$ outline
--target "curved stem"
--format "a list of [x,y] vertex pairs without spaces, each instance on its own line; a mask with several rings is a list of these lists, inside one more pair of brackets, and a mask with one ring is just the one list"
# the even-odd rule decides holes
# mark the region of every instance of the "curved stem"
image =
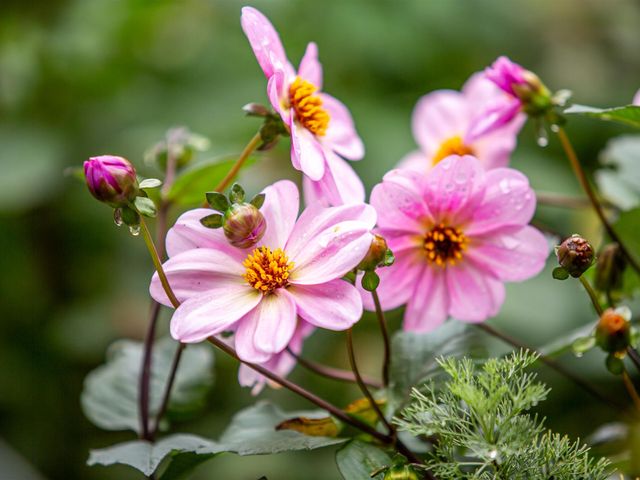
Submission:
[[375,311],[383,338],[384,344],[384,354],[382,375],[383,379],[383,384],[386,389],[389,383],[389,372],[391,353],[391,348],[389,336],[385,318],[376,289],[374,290],[371,292],[375,307]]
[[143,355],[141,371],[139,382],[139,408],[141,427],[141,431],[140,438],[146,440],[151,440],[153,436],[150,431],[149,424],[149,399],[152,352],[156,329],[157,321],[160,310],[160,304],[154,301],[152,301],[149,325],[145,338],[143,349]]
[[626,370],[626,369],[622,371],[622,376],[625,387],[634,404],[635,408],[640,412],[640,396],[637,391]]
[[482,330],[506,343],[518,348],[528,350],[539,355],[539,360],[546,365],[572,381],[595,398],[605,403],[612,408],[618,410],[624,407],[616,401],[608,397],[600,392],[589,383],[550,358],[544,355],[536,349],[517,340],[507,335],[484,323],[476,325]]
[[628,346],[626,350],[629,357],[639,372],[640,372],[640,355],[637,350],[633,347],[632,346]]
[[582,275],[578,278],[589,296],[594,308],[599,316],[602,316],[603,310],[596,293],[591,286],[586,278]]
[[640,272],[640,265],[636,259],[632,256],[606,217],[603,210],[602,206],[588,180],[586,174],[582,168],[574,149],[564,129],[560,126],[557,133],[566,155],[579,182],[610,238],[619,244],[620,250],[628,261],[639,274]]
[[149,230],[142,216],[140,218],[140,222],[141,228],[146,245],[155,267],[164,290],[168,297],[174,308],[177,308],[180,304],[170,286],[163,268],[162,263],[159,257],[152,238],[151,237]]
[[245,147],[238,159],[220,183],[216,186],[215,191],[220,192],[224,191],[235,177],[247,159],[260,144],[262,140],[260,132],[256,133]]
[[[331,379],[346,382],[355,383],[357,382],[353,372],[323,365],[304,358],[296,354],[287,346],[287,352],[296,359],[299,364],[311,371],[321,376]],[[367,385],[374,388],[382,388],[382,384],[375,380],[366,376],[362,376],[363,382]]]
[[179,343],[174,356],[169,375],[165,388],[160,407],[157,414],[154,426],[150,433],[151,440],[154,439],[159,430],[160,423],[167,409],[173,385],[174,384],[181,356],[186,346],[185,344]]
[[370,392],[362,379],[356,362],[353,344],[352,333],[352,328],[346,329],[347,348],[350,364],[358,385],[382,423],[384,424],[388,431],[389,435],[395,436],[395,429],[387,420],[373,396]]

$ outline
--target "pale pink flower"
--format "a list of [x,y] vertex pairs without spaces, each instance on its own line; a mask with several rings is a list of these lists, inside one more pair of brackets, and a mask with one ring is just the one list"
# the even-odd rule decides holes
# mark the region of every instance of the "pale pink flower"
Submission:
[[364,155],[364,146],[355,129],[354,123],[348,109],[338,100],[322,91],[322,67],[318,60],[318,51],[315,43],[309,43],[297,72],[288,60],[278,34],[267,18],[253,7],[244,7],[242,11],[241,24],[259,63],[268,80],[267,93],[273,107],[291,132],[291,158],[293,166],[304,173],[305,198],[307,202],[320,201],[326,205],[337,205],[363,202],[365,198],[364,186],[358,176],[345,160],[360,160]]
[[[378,213],[378,233],[385,237],[395,256],[394,265],[377,270],[381,279],[378,291],[383,308],[387,310],[406,304],[404,330],[424,332],[434,329],[449,317],[468,322],[481,322],[498,313],[505,297],[504,282],[522,281],[540,273],[550,250],[545,237],[536,229],[527,225],[535,211],[536,199],[526,177],[515,169],[501,168],[485,171],[473,156],[451,156],[444,159],[425,175],[408,170],[393,170],[372,190],[371,203]],[[374,309],[369,294],[363,294],[366,309]]]
[[[360,320],[362,305],[357,289],[341,278],[357,265],[367,252],[372,238],[370,231],[376,220],[375,209],[362,203],[329,208],[316,204],[307,208],[296,221],[299,205],[298,189],[291,181],[279,181],[264,190],[266,198],[261,210],[267,224],[264,235],[255,248],[243,249],[230,246],[221,229],[214,230],[203,227],[199,220],[213,212],[209,209],[194,209],[182,215],[168,234],[166,243],[169,260],[163,265],[170,284],[181,304],[173,314],[170,331],[173,337],[182,342],[197,342],[226,331],[235,331],[234,341],[239,357],[246,361],[259,363],[269,361],[274,354],[282,352],[290,342],[300,321],[331,330],[344,330]],[[156,273],[152,279],[150,290],[152,297],[164,305],[171,306]]]
[[526,118],[524,114],[518,115],[501,128],[479,135],[472,134],[479,120],[486,110],[503,101],[505,94],[481,73],[475,73],[465,84],[460,92],[453,90],[438,90],[423,96],[417,103],[413,113],[412,122],[413,135],[421,149],[408,155],[399,163],[399,168],[407,168],[424,173],[449,155],[474,155],[481,163],[485,169],[507,166],[512,152],[516,146],[517,136]]

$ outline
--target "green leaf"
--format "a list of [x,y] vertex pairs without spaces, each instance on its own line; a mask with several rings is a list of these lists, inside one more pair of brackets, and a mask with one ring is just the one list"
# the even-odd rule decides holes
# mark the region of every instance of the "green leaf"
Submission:
[[264,203],[266,197],[264,193],[260,193],[255,195],[250,202],[252,205],[259,209],[261,208]]
[[[138,386],[143,350],[142,343],[124,340],[112,344],[107,353],[107,363],[92,371],[86,378],[81,398],[81,402],[84,413],[95,425],[107,430],[124,430],[129,429],[139,433],[140,425],[138,403]],[[194,345],[187,348],[183,353],[168,408],[168,417],[176,419],[190,416],[204,406],[206,394],[213,382],[212,366],[213,362],[213,354],[211,349],[204,345]],[[159,341],[154,345],[150,394],[150,414],[153,419],[158,411],[177,345],[176,341],[166,338]]]
[[[194,164],[184,169],[176,179],[168,194],[168,200],[183,206],[192,206],[201,204],[204,200],[204,193],[213,189],[226,175],[234,164],[236,160],[235,156],[231,157],[227,157]],[[250,157],[245,163],[245,166],[252,164],[253,161]]]
[[[625,212],[622,212],[613,226],[615,230],[627,248],[631,256],[635,259],[637,263],[640,263],[640,236],[638,233],[638,225],[640,225],[640,208],[636,208]],[[640,290],[640,277],[633,268],[627,267],[624,274],[623,287],[624,292],[627,296],[631,296]]]
[[569,273],[564,267],[561,266],[555,267],[552,272],[552,277],[557,280],[565,280],[569,277]]
[[336,452],[336,460],[340,473],[345,480],[372,480],[370,479],[382,480],[384,476],[384,472],[379,473],[371,478],[372,473],[386,466],[391,466],[392,460],[390,456],[383,450],[373,445],[357,440],[353,440]]
[[606,366],[610,373],[617,375],[621,375],[625,369],[623,360],[615,356],[615,354],[609,354],[606,359]]
[[455,321],[448,321],[437,329],[425,334],[398,331],[392,338],[392,355],[390,369],[389,404],[394,410],[407,401],[411,388],[415,385],[424,381],[439,371],[439,366],[435,359],[440,356],[453,356],[472,355],[481,353],[481,343],[477,329],[472,329],[469,325]]
[[640,205],[640,135],[624,135],[612,139],[608,142],[606,147],[600,154],[600,162],[607,167],[596,171],[595,178],[603,195],[622,209],[628,210]]
[[162,439],[154,445],[142,440],[126,442],[91,452],[87,465],[102,465],[125,464],[137,469],[146,475],[151,475],[169,455],[168,465],[160,480],[171,480],[179,478],[197,465],[219,453],[227,452],[245,455],[273,454],[286,451],[309,450],[344,443],[347,439],[312,436],[308,436],[293,430],[276,431],[276,426],[282,422],[293,417],[323,418],[327,415],[324,411],[310,411],[284,412],[277,407],[266,402],[260,402],[234,415],[231,423],[218,441],[209,440],[194,435],[182,434],[171,435]]
[[140,216],[136,211],[131,208],[125,206],[120,209],[119,217],[122,221],[124,223],[129,226],[138,226],[140,222]]
[[636,128],[640,128],[640,106],[630,105],[618,107],[606,108],[604,109],[575,104],[564,110],[564,114],[573,114],[595,118],[606,121],[612,121],[631,126]]
[[244,202],[245,196],[245,192],[241,185],[234,183],[231,188],[231,191],[229,195],[229,198],[232,203],[240,203]]
[[162,181],[158,179],[154,178],[148,178],[143,180],[139,183],[139,187],[142,189],[149,189],[156,188],[162,185]]
[[230,206],[229,200],[227,198],[224,194],[217,192],[206,192],[205,196],[207,202],[211,208],[220,212],[224,213]]
[[205,227],[214,229],[222,227],[224,222],[224,217],[220,214],[212,214],[200,219],[200,223]]
[[378,286],[380,282],[380,277],[373,271],[366,271],[362,278],[362,287],[366,290],[370,292],[375,291]]
[[575,355],[581,356],[585,353],[593,348],[596,344],[596,340],[594,336],[581,337],[575,340],[572,345],[572,350]]
[[595,317],[593,321],[581,326],[570,331],[556,338],[547,344],[539,348],[538,351],[542,354],[549,357],[556,357],[571,351],[576,340],[590,336],[594,329],[595,323]]
[[134,203],[137,210],[141,215],[148,217],[156,217],[157,211],[155,204],[151,199],[146,197],[137,196]]

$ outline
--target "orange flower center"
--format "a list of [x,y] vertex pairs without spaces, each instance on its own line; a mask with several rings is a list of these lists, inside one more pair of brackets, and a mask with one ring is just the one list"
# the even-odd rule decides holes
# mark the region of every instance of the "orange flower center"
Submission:
[[474,151],[471,147],[464,144],[460,136],[455,136],[445,140],[445,141],[441,143],[440,147],[432,159],[432,164],[435,165],[448,156],[453,155],[474,155]]
[[289,90],[289,99],[291,107],[295,110],[297,120],[308,130],[316,135],[321,136],[325,135],[330,118],[329,114],[323,107],[322,99],[315,93],[318,89],[314,84],[297,77],[291,84]]
[[466,250],[468,241],[466,237],[460,229],[449,227],[441,223],[435,226],[426,234],[423,245],[429,262],[440,267],[445,267],[447,263],[454,265],[463,258],[462,252]]
[[279,288],[287,286],[290,272],[294,265],[293,262],[289,262],[283,250],[279,248],[274,251],[267,247],[263,246],[253,250],[242,263],[246,267],[246,271],[243,277],[250,285],[265,295],[270,293]]

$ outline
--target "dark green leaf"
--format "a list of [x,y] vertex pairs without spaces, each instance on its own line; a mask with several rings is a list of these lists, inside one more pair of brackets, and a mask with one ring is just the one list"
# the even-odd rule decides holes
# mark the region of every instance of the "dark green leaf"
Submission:
[[561,266],[555,267],[552,272],[552,277],[557,280],[565,280],[569,277],[569,273],[564,267]]
[[231,188],[230,195],[229,193],[229,198],[232,203],[240,203],[244,202],[245,196],[245,192],[241,185],[234,183]]
[[206,200],[210,207],[222,213],[224,213],[230,206],[229,200],[227,198],[224,194],[217,192],[208,192],[205,194]]
[[[168,200],[183,206],[199,205],[205,200],[204,193],[211,190],[216,187],[229,171],[236,161],[236,156],[196,163],[185,168],[176,179],[168,194]],[[253,162],[250,157],[243,165],[248,166]]]
[[566,353],[572,351],[574,342],[579,339],[589,336],[594,329],[595,323],[595,317],[593,321],[572,330],[554,339],[550,342],[538,349],[539,352],[544,355],[550,357],[556,357]]
[[598,170],[595,175],[600,190],[605,197],[622,209],[628,210],[640,205],[640,135],[624,135],[610,140],[600,156],[601,163],[608,167]]
[[154,202],[149,198],[140,196],[136,198],[134,203],[137,210],[141,215],[148,217],[155,217],[157,213],[157,210]]
[[212,214],[200,219],[200,223],[204,226],[208,228],[212,228],[214,229],[222,227],[224,222],[224,217],[220,214]]
[[372,480],[370,479],[382,480],[384,476],[384,472],[379,473],[371,478],[372,473],[392,464],[392,459],[385,451],[373,445],[357,440],[353,440],[336,452],[336,460],[340,473],[345,480]]
[[142,189],[149,189],[156,188],[162,185],[162,181],[158,179],[154,178],[149,178],[142,180],[138,186]]
[[612,121],[628,125],[633,127],[640,128],[640,106],[629,105],[620,107],[606,108],[604,109],[575,104],[563,111],[566,114],[573,114],[595,118],[606,121]]
[[217,454],[211,453],[180,452],[182,453],[173,453],[166,469],[162,474],[159,480],[177,480],[184,479],[194,469],[202,463],[214,457]]
[[264,193],[260,193],[255,195],[250,202],[252,205],[259,209],[261,208],[264,203],[266,197]]
[[131,226],[135,226],[139,225],[140,221],[140,217],[138,213],[134,210],[128,207],[122,207],[120,210],[120,218],[126,225]]
[[[81,399],[82,407],[85,414],[95,425],[108,430],[124,430],[128,429],[139,432],[140,422],[138,415],[138,385],[142,356],[142,344],[127,340],[122,340],[112,344],[107,353],[107,362],[93,371],[86,377]],[[168,411],[170,417],[175,418],[188,416],[203,407],[206,394],[213,382],[212,370],[213,356],[211,349],[204,345],[194,345],[187,348],[183,353],[173,389]],[[176,341],[166,338],[155,343],[153,351],[153,365],[150,394],[150,413],[153,418],[158,411],[177,345]]]
[[617,375],[621,375],[625,369],[623,360],[619,358],[613,354],[609,354],[606,359],[606,366],[610,373]]
[[[640,207],[621,213],[613,227],[627,248],[631,256],[635,259],[637,263],[640,263],[640,237],[638,227],[640,224]],[[640,289],[640,277],[633,268],[627,268],[624,274],[623,287],[625,295],[631,296]]]
[[373,271],[366,271],[362,278],[362,287],[366,290],[370,292],[375,291],[378,286],[380,282],[380,277]]

